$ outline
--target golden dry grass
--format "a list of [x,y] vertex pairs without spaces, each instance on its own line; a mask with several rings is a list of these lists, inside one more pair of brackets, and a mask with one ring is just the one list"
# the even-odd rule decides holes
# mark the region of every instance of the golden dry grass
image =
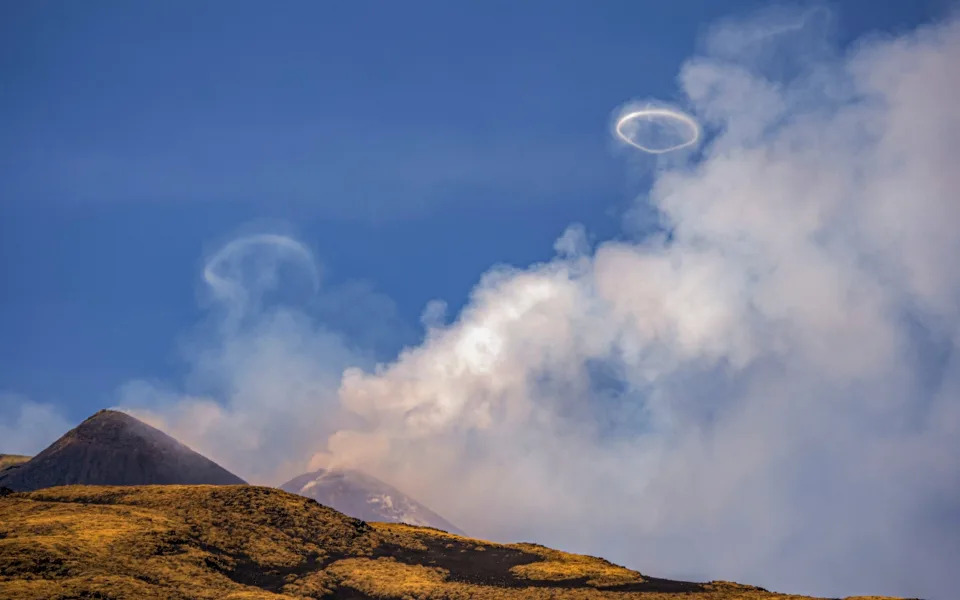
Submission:
[[515,575],[533,580],[541,580],[558,581],[585,578],[587,584],[597,586],[611,586],[642,582],[643,578],[636,572],[598,558],[567,553],[532,544],[516,544],[515,546],[543,558],[544,560],[514,567],[511,570]]
[[500,544],[458,536],[434,529],[382,523],[367,524],[301,497],[273,489],[250,486],[164,486],[118,487],[68,486],[0,497],[0,597],[11,600],[87,598],[115,599],[232,599],[236,600],[314,598],[480,599],[507,598],[689,600],[747,600],[800,599],[729,583],[689,584],[679,593],[667,593],[670,582],[652,579],[601,559],[566,553],[531,544]]
[[18,465],[30,460],[30,456],[11,454],[0,454],[0,471],[1,471],[10,466]]

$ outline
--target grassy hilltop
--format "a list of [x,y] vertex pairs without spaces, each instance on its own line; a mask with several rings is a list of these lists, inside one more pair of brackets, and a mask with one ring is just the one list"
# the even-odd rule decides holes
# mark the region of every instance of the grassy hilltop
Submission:
[[798,599],[802,597],[776,594],[757,588],[722,582],[699,584],[654,579],[597,558],[564,553],[533,544],[497,544],[449,534],[438,530],[386,523],[365,523],[298,496],[270,488],[239,486],[153,486],[131,487],[68,486],[23,493],[8,493],[0,498],[0,597],[7,599],[220,599],[367,598],[428,599],[507,598],[689,600],[729,600]]
[[0,471],[2,471],[8,467],[18,465],[27,462],[31,457],[29,456],[13,454],[0,454]]

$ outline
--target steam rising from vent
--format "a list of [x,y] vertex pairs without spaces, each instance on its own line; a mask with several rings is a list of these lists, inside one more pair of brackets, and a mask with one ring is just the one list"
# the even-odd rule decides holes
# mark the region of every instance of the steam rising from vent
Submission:
[[[190,366],[187,391],[147,381],[129,381],[119,391],[119,404],[124,410],[180,439],[202,453],[241,473],[251,483],[274,483],[302,472],[319,442],[350,421],[339,408],[336,391],[341,375],[347,367],[372,365],[370,356],[352,346],[338,330],[322,323],[317,307],[343,293],[342,289],[319,290],[319,265],[307,245],[286,235],[263,233],[236,237],[213,252],[202,269],[202,278],[213,301],[209,318],[183,343],[183,353]],[[346,298],[356,309],[377,298],[373,293]],[[373,306],[388,313],[392,305],[374,301]],[[383,324],[384,320],[373,315],[371,322]]]
[[[954,167],[960,152],[960,23],[951,21],[891,39],[862,42],[843,55],[812,27],[823,20],[788,15],[726,24],[681,70],[679,81],[690,115],[663,107],[637,107],[618,118],[616,133],[644,152],[661,153],[703,143],[694,162],[653,174],[653,186],[637,202],[659,213],[662,235],[589,244],[583,227],[573,226],[559,238],[554,259],[524,268],[495,267],[481,277],[464,309],[447,319],[442,301],[423,310],[424,339],[379,365],[337,329],[337,316],[318,314],[317,264],[303,242],[267,234],[235,240],[214,254],[203,272],[218,308],[185,346],[191,373],[182,387],[132,381],[120,391],[119,403],[254,483],[277,483],[317,465],[360,469],[400,488],[474,535],[500,540],[529,540],[601,556],[661,576],[734,579],[824,596],[885,593],[945,600],[955,592],[954,561],[960,548],[960,273],[949,258],[960,256],[960,171]],[[779,46],[790,68],[758,63],[738,40]],[[370,324],[387,311],[380,300],[367,302]]]
[[[424,341],[374,369],[348,369],[339,392],[341,403],[363,424],[336,432],[318,455],[392,481],[472,533],[495,539],[529,539],[600,555],[661,575],[734,578],[817,595],[884,593],[947,599],[954,587],[950,557],[960,552],[960,424],[960,273],[942,258],[960,255],[960,172],[952,166],[959,153],[960,25],[955,21],[892,40],[861,44],[848,57],[826,51],[827,41],[806,28],[823,20],[792,17],[785,24],[752,19],[737,38],[728,22],[708,55],[692,58],[679,77],[693,116],[663,107],[630,108],[616,121],[616,135],[644,152],[665,153],[700,141],[699,119],[713,132],[694,164],[657,172],[650,192],[639,200],[658,211],[665,233],[638,241],[608,241],[591,248],[578,226],[561,235],[554,260],[520,269],[494,268],[479,281],[466,307],[448,324],[432,322]],[[755,61],[741,45],[725,49],[723,39],[782,45],[789,69]]]

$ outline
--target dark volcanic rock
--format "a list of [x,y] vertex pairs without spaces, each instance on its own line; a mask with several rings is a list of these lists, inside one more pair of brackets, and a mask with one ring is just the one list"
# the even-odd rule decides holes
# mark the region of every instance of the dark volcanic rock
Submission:
[[347,469],[320,469],[314,472],[301,475],[279,486],[281,490],[308,497],[352,517],[368,521],[397,522],[432,527],[453,533],[462,534],[461,530],[428,508],[386,483],[359,471]]
[[67,433],[32,459],[15,468],[0,473],[0,485],[19,491],[24,491],[69,484],[108,485],[195,484],[244,484],[243,480],[164,433],[124,413],[108,410],[101,410]]

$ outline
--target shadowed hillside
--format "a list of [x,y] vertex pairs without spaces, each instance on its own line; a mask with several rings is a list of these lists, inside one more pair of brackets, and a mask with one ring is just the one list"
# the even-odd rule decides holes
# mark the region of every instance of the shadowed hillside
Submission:
[[124,413],[110,410],[101,410],[64,435],[36,456],[15,466],[0,471],[0,486],[18,490],[33,490],[61,485],[77,484],[100,485],[193,484],[243,484],[243,480],[164,433]]
[[729,583],[696,584],[650,578],[600,559],[569,554],[530,544],[495,544],[430,529],[397,524],[368,523],[345,516],[310,499],[269,488],[246,486],[166,486],[120,487],[71,486],[0,496],[0,597],[12,600],[86,598],[134,599],[427,598],[547,598],[562,599],[731,600],[800,599]]

